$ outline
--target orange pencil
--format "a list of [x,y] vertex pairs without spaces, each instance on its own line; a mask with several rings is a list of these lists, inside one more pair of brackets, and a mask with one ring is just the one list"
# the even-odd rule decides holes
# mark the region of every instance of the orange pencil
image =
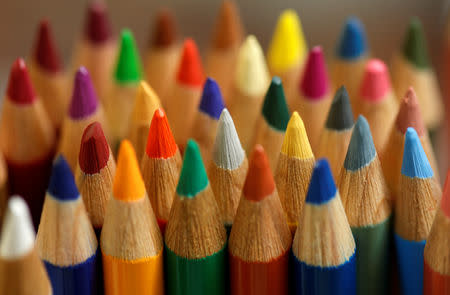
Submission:
[[163,240],[145,188],[133,148],[129,141],[125,140],[120,145],[117,168],[113,185],[113,193],[107,208],[101,236],[101,248],[103,256],[103,263],[105,290],[105,295],[142,294],[164,295],[163,262]]
[[233,0],[223,0],[221,4],[214,28],[213,33],[207,53],[206,60],[206,74],[216,80],[220,87],[226,102],[229,96],[233,80],[233,76],[229,74],[235,72],[239,49],[243,41],[243,27],[236,4]]
[[35,42],[34,51],[30,59],[30,64],[29,68],[30,76],[37,93],[40,98],[57,133],[61,127],[69,102],[69,92],[68,94],[69,82],[68,77],[64,71],[59,57],[59,53],[54,41],[50,24],[47,20],[41,20]]
[[181,167],[181,155],[170,128],[166,115],[162,109],[158,109],[154,112],[149,131],[146,149],[141,161],[141,169],[143,178],[148,195],[157,220],[162,233],[164,234],[166,225],[168,220]]
[[117,53],[117,39],[111,28],[111,24],[109,19],[106,5],[106,1],[98,0],[90,0],[86,13],[83,31],[75,48],[75,52],[73,56],[72,67],[74,73],[80,66],[84,66],[91,74],[92,80],[101,102],[105,103],[106,97],[113,81],[112,77],[115,60]]
[[145,58],[145,71],[146,79],[164,103],[167,95],[174,81],[180,53],[180,43],[178,39],[175,18],[169,9],[162,9],[156,14],[156,19]]
[[205,79],[198,50],[194,40],[189,38],[184,41],[182,56],[178,65],[176,80],[168,97],[165,106],[166,110],[176,142],[182,151],[190,134],[196,111],[200,102],[202,87]]

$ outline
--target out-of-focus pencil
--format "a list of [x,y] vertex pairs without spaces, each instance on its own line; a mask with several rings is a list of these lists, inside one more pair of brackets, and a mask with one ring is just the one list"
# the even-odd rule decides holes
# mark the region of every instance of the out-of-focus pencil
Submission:
[[242,147],[231,117],[227,109],[223,109],[219,119],[215,141],[212,152],[212,160],[209,166],[208,173],[210,180],[212,189],[219,208],[220,213],[227,231],[229,234],[235,217],[245,179],[248,167],[248,162],[244,151]]
[[236,4],[233,0],[223,0],[216,20],[206,58],[206,74],[216,80],[220,87],[224,96],[225,101],[228,100],[233,81],[233,74],[236,70],[236,65],[240,47],[243,41],[244,36],[243,31],[243,27]]
[[365,66],[369,56],[368,48],[364,26],[357,17],[349,17],[345,23],[339,38],[331,63],[331,79],[335,89],[344,85],[348,91],[352,105],[356,104],[356,99],[359,93],[359,88],[364,71]]
[[354,124],[353,118],[353,114],[348,93],[345,86],[341,86],[336,92],[328,114],[326,122],[320,136],[317,148],[317,157],[326,157],[328,160],[335,180],[338,180],[341,169],[344,162],[351,136]]
[[139,85],[129,123],[128,138],[132,144],[136,153],[137,158],[140,162],[144,153],[150,128],[150,123],[156,110],[161,107],[161,103],[159,97],[149,85],[145,81],[141,81]]
[[113,192],[107,207],[101,238],[101,248],[102,252],[105,287],[105,295],[134,294],[147,294],[164,295],[163,256],[163,242],[154,213],[147,195],[136,157],[131,144],[128,140],[123,140],[120,146],[116,172],[113,185]]
[[98,102],[97,97],[88,72],[85,67],[80,67],[75,76],[72,97],[70,105],[62,127],[60,139],[58,147],[58,153],[63,154],[74,173],[76,168],[78,160],[78,156],[80,149],[81,138],[86,127],[91,123],[97,121],[100,123],[108,139],[109,131],[106,118],[101,104]]
[[237,132],[241,140],[243,148],[248,151],[250,148],[253,133],[255,129],[255,125],[263,102],[264,94],[270,82],[269,74],[262,49],[255,36],[249,35],[240,48],[237,63],[234,81],[228,103],[228,108],[233,118]]
[[[292,237],[279,199],[267,157],[261,145],[256,145],[252,152],[249,163],[249,167],[242,194],[232,228],[229,241],[230,267],[231,293],[236,295],[245,294],[255,295],[260,294],[288,294],[288,273],[289,251],[292,241]],[[276,214],[277,210],[282,214]]]
[[40,257],[43,261],[48,273],[54,294],[74,295],[79,294],[93,295],[97,294],[98,283],[97,266],[100,262],[97,253],[99,249],[96,237],[81,197],[76,186],[70,167],[63,156],[58,156],[54,162],[51,176],[43,208],[41,220],[36,239],[36,247]]
[[157,12],[156,19],[154,23],[145,57],[145,71],[146,79],[161,99],[164,105],[166,97],[174,81],[179,59],[180,49],[180,43],[178,39],[177,28],[175,18],[169,9],[162,9]]
[[220,115],[224,107],[223,97],[222,96],[221,91],[215,80],[211,78],[207,78],[204,85],[200,103],[194,119],[191,131],[191,136],[199,145],[205,167],[209,167],[212,156],[212,151],[217,128]]
[[0,146],[6,162],[8,177],[8,191],[10,195],[17,194],[23,197],[29,206],[35,229],[39,224],[46,189],[50,175],[52,162],[54,154],[55,138],[54,130],[45,110],[32,85],[24,60],[20,58],[13,63],[10,74],[6,94],[3,102],[0,120]]
[[405,135],[405,139],[400,181],[399,186],[399,194],[397,197],[395,205],[395,240],[397,260],[401,291],[405,294],[423,294],[423,279],[424,247],[432,224],[436,209],[438,200],[441,196],[441,190],[439,185],[435,179],[433,171],[428,161],[417,134],[413,128],[408,128]]
[[29,68],[30,76],[37,93],[40,98],[57,133],[61,127],[64,117],[66,113],[69,101],[69,96],[68,89],[70,84],[67,76],[63,69],[59,56],[59,53],[54,40],[50,24],[47,20],[42,20],[39,25],[33,53],[30,59],[30,64]]
[[170,128],[166,115],[162,109],[157,109],[154,114],[151,122],[146,149],[141,161],[141,170],[146,189],[159,226],[164,236],[166,226],[169,216],[175,192],[181,166],[181,155]]
[[1,235],[0,244],[0,294],[28,295],[52,295],[52,289],[44,266],[35,249],[35,234],[30,214],[27,206],[24,200],[18,196],[14,196],[9,199]]
[[305,199],[312,171],[315,161],[313,153],[311,149],[303,122],[297,112],[293,112],[288,124],[282,146],[275,175],[275,180],[281,203],[286,214],[288,224],[293,236],[295,232],[302,213]]
[[199,53],[195,41],[189,38],[184,41],[182,54],[177,69],[176,80],[167,98],[165,106],[168,117],[171,124],[172,130],[177,144],[183,151],[190,133],[197,109],[200,102],[202,88],[205,79]]
[[381,166],[372,138],[369,125],[363,116],[359,116],[352,133],[345,160],[338,183],[341,199],[356,243],[357,259],[357,294],[387,294],[389,290],[390,245],[391,231],[391,216],[392,210],[390,202],[390,193],[385,182]]
[[226,284],[225,278],[226,272],[226,232],[204,168],[198,146],[193,140],[189,140],[187,143],[181,172],[165,233],[165,268],[167,281],[168,295],[185,294],[225,294]]
[[278,76],[282,81],[285,91],[288,103],[291,107],[291,100],[294,96],[294,93],[297,92],[298,82],[303,71],[303,67],[308,53],[307,45],[305,40],[301,23],[297,13],[291,9],[287,9],[282,12],[279,17],[267,53],[267,59],[269,70],[272,76]]
[[8,196],[8,190],[7,185],[8,185],[7,181],[8,181],[7,169],[4,157],[2,153],[0,151],[0,229],[2,226],[3,218],[7,200]]

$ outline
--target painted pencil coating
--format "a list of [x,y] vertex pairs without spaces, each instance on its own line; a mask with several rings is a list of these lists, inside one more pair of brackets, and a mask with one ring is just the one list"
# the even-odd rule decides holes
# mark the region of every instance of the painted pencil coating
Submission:
[[[140,294],[164,294],[164,283],[163,272],[154,270],[162,269],[163,265],[163,255],[161,250],[159,254],[152,257],[148,257],[136,260],[130,261],[103,254],[103,262],[105,281],[114,282],[114,284],[105,284],[105,293],[111,295]],[[123,290],[127,290],[125,294]]]
[[[400,264],[399,271],[400,283],[401,289],[404,294],[415,295],[423,294],[423,253],[426,242],[425,240],[419,241],[412,241],[404,239],[397,234],[394,235],[396,246],[396,253],[399,266]],[[407,271],[409,270],[415,270],[413,271]]]
[[210,294],[225,294],[225,287],[226,263],[226,243],[224,248],[217,252],[209,256],[198,259],[190,259],[179,256],[169,249],[166,244],[165,249],[166,271],[169,278],[177,277],[179,279],[170,281],[167,285],[167,290],[169,295],[174,295],[183,294],[187,295]]
[[437,294],[450,294],[450,275],[444,275],[438,272],[433,270],[428,264],[426,260],[424,262],[424,285],[423,294],[428,294],[432,295]]

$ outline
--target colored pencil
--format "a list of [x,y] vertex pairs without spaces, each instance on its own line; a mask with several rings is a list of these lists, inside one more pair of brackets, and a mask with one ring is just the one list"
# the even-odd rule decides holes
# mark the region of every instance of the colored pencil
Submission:
[[212,152],[212,160],[209,165],[208,172],[212,189],[219,208],[220,213],[228,234],[230,232],[235,216],[248,168],[248,163],[247,158],[241,144],[232,119],[227,109],[223,109],[219,119],[216,136]]
[[99,250],[97,240],[82,200],[75,183],[70,167],[63,156],[58,156],[53,165],[52,173],[44,203],[42,215],[36,239],[36,247],[39,255],[44,263],[55,295],[62,294],[66,295],[75,294],[97,295],[98,278],[96,270],[99,258],[97,254]]
[[6,206],[6,204],[8,196],[8,187],[7,189],[8,184],[7,182],[8,180],[7,169],[4,157],[2,153],[0,151],[0,229],[2,226],[3,218]]
[[189,38],[184,41],[182,54],[177,69],[176,80],[167,98],[167,102],[165,106],[168,117],[171,123],[172,130],[177,144],[183,150],[190,133],[195,116],[196,111],[200,102],[202,87],[205,79],[199,53],[195,41]]
[[160,295],[164,294],[163,255],[163,241],[150,202],[148,198],[133,148],[129,140],[123,140],[120,146],[117,167],[113,185],[113,193],[107,207],[101,238],[101,245],[103,261],[105,288],[105,295],[132,294],[151,294]]
[[248,172],[230,236],[229,245],[231,288],[231,294],[288,294],[288,270],[289,254],[292,238],[277,192],[267,157],[262,146],[257,144],[253,150],[250,158]]
[[125,138],[126,134],[129,129],[128,125],[134,104],[137,91],[142,76],[139,56],[132,33],[128,29],[124,29],[121,34],[121,40],[119,52],[117,58],[115,67],[113,84],[107,97],[103,103],[111,130],[111,137],[110,142],[114,151],[118,146],[120,141]]
[[100,123],[95,122],[88,125],[84,131],[81,141],[80,150],[78,158],[78,163],[75,175],[76,183],[83,200],[90,220],[92,224],[97,237],[100,238],[100,234],[104,221],[105,212],[112,190],[113,178],[115,174],[116,166],[112,152],[107,142]]
[[42,20],[39,25],[34,47],[30,62],[29,70],[30,76],[36,91],[42,102],[52,124],[57,132],[61,127],[69,102],[69,96],[67,92],[69,85],[68,77],[64,71],[59,57],[59,53],[55,43],[50,24],[48,20]]
[[398,269],[399,273],[401,291],[405,294],[423,294],[423,253],[425,245],[434,217],[437,205],[437,201],[441,196],[441,190],[435,178],[417,134],[413,128],[408,128],[405,135],[404,151],[399,188],[399,194],[397,197],[395,205],[395,239]]
[[222,0],[215,23],[206,57],[206,71],[207,75],[215,79],[219,85],[226,101],[230,98],[229,96],[233,81],[233,75],[229,74],[235,72],[240,47],[244,39],[243,27],[236,4],[233,0]]
[[390,202],[390,193],[385,182],[380,161],[376,152],[367,120],[360,115],[353,130],[350,142],[338,184],[341,198],[356,244],[357,257],[356,262],[357,294],[387,294],[389,290],[389,276],[390,258],[389,254],[391,231],[392,210]]
[[364,26],[358,18],[354,17],[349,17],[346,21],[340,34],[334,54],[331,63],[331,78],[335,89],[344,85],[348,91],[352,106],[356,103],[356,99],[359,93],[359,88],[366,64],[369,56],[367,40],[366,34]]
[[53,295],[51,286],[43,264],[38,255],[35,249],[35,234],[29,210],[24,200],[18,196],[13,196],[8,201],[4,223],[2,230],[0,244],[0,294],[28,295]]
[[277,165],[280,152],[290,115],[282,83],[280,77],[273,77],[270,85],[266,93],[261,111],[261,114],[257,120],[253,137],[253,146],[256,144],[261,144],[264,148],[268,157],[271,170],[275,171]]
[[286,132],[279,157],[277,168],[275,174],[275,180],[280,200],[286,215],[288,224],[290,228],[292,235],[294,235],[299,220],[303,211],[304,203],[315,159],[309,143],[304,124],[297,112],[294,112],[291,117],[287,126]]
[[191,138],[195,140],[198,144],[201,152],[205,167],[209,167],[212,155],[212,151],[219,118],[224,106],[223,98],[219,86],[213,78],[207,78],[203,88],[203,90],[199,106],[194,119],[191,132]]
[[181,167],[181,157],[179,149],[176,144],[166,116],[162,109],[157,109],[154,114],[151,122],[146,149],[141,161],[141,170],[146,189],[159,226],[163,235],[164,235],[167,222],[175,193]]
[[328,114],[328,116],[320,136],[317,148],[317,157],[326,157],[328,160],[335,180],[339,180],[339,175],[344,162],[354,125],[353,114],[348,93],[345,86],[341,86],[336,92]]
[[324,57],[322,49],[319,45],[311,49],[308,56],[303,74],[296,92],[292,100],[291,110],[299,113],[305,123],[306,130],[313,150],[314,152],[316,150],[321,131],[326,121],[328,111],[333,99],[332,95]]
[[166,9],[162,9],[157,12],[155,24],[154,23],[145,57],[145,71],[146,79],[161,99],[163,104],[175,78],[180,52],[180,43],[178,39],[177,28],[174,16],[170,10]]
[[236,71],[230,97],[228,101],[228,108],[233,118],[237,132],[241,140],[242,145],[245,150],[249,150],[251,146],[252,135],[255,129],[255,125],[258,117],[260,108],[262,105],[265,92],[270,82],[269,73],[266,64],[263,52],[255,36],[249,35],[240,48],[236,67]]
[[181,173],[165,233],[165,261],[167,284],[167,294],[171,295],[178,294],[225,294],[226,284],[225,280],[226,270],[226,232],[220,217],[220,213],[213,195],[202,161],[198,146],[192,139],[187,142]]
[[292,268],[294,280],[294,294],[356,294],[356,255],[355,243],[337,190],[327,160],[319,159],[314,168],[303,211],[294,239],[292,249],[293,255]]
[[[433,171],[438,171],[438,168],[436,160],[430,140],[422,118],[420,107],[414,89],[410,87],[400,103],[399,111],[394,124],[392,125],[388,139],[383,152],[380,155],[384,174],[389,188],[393,194],[394,201],[399,192],[399,188],[398,187],[400,179],[403,154],[404,144],[404,136],[408,127],[412,127],[416,130],[423,148],[426,154]],[[439,180],[439,175],[435,174],[436,179]]]
[[361,84],[359,95],[356,104],[353,106],[355,115],[364,115],[371,126],[374,143],[377,151],[382,152],[388,138],[390,129],[395,120],[395,117],[398,111],[398,103],[394,93],[392,91],[387,67],[380,59],[372,59],[367,62]]
[[144,153],[151,122],[153,115],[157,109],[161,107],[160,99],[153,89],[145,81],[141,81],[139,85],[129,123],[128,138],[132,144],[136,152],[137,159],[140,161]]
[[447,173],[447,178],[440,206],[433,221],[424,251],[424,294],[434,295],[450,293],[450,248],[447,246],[450,245],[450,173]]
[[8,182],[8,191],[10,195],[18,194],[24,198],[30,208],[34,226],[38,226],[51,169],[51,165],[54,154],[55,137],[54,130],[41,102],[37,96],[31,82],[24,60],[20,58],[13,63],[10,74],[6,94],[3,102],[0,120],[0,146],[7,166]]
[[75,52],[72,59],[72,68],[74,73],[80,66],[84,66],[90,72],[95,89],[101,102],[105,104],[107,98],[108,92],[112,85],[112,78],[117,52],[117,39],[112,30],[112,26],[109,19],[105,1],[97,0],[91,0],[88,5],[85,18],[83,31],[75,47]]
[[68,111],[63,123],[58,149],[58,153],[63,154],[72,170],[75,171],[78,160],[78,156],[80,149],[81,140],[85,127],[91,123],[97,121],[101,124],[108,138],[108,127],[105,115],[102,107],[99,103],[87,69],[83,67],[80,67],[75,76],[72,97]]
[[308,51],[306,42],[300,20],[294,9],[286,9],[280,14],[267,52],[267,59],[269,70],[272,76],[278,76],[282,80],[289,106],[292,106],[291,101],[298,87],[298,82],[302,73]]
[[407,30],[401,53],[400,52],[394,56],[392,64],[392,78],[394,87],[398,97],[401,97],[411,85],[417,93],[420,107],[425,125],[430,130],[434,130],[440,125],[444,118],[444,107],[436,75],[429,60],[425,35],[420,20],[413,17]]

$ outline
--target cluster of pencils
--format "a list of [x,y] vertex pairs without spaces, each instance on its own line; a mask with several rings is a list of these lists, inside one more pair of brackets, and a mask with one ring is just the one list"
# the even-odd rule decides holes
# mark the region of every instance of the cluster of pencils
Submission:
[[445,116],[436,76],[428,59],[424,34],[417,18],[410,23],[403,48],[395,54],[392,65],[392,86],[387,66],[381,60],[371,58],[363,25],[357,18],[348,18],[330,62],[330,77],[321,46],[308,50],[299,19],[292,9],[281,13],[266,58],[255,36],[245,36],[234,2],[223,0],[211,42],[206,53],[205,70],[193,38],[179,42],[173,17],[168,9],[159,12],[143,67],[131,32],[123,29],[118,42],[110,26],[104,2],[91,2],[84,31],[76,47],[71,69],[64,71],[48,20],[40,23],[34,50],[27,63],[20,57],[13,63],[0,117],[0,214],[5,211],[0,239],[0,293],[17,295],[126,294],[389,294],[450,294],[450,172],[442,193],[432,141]]

